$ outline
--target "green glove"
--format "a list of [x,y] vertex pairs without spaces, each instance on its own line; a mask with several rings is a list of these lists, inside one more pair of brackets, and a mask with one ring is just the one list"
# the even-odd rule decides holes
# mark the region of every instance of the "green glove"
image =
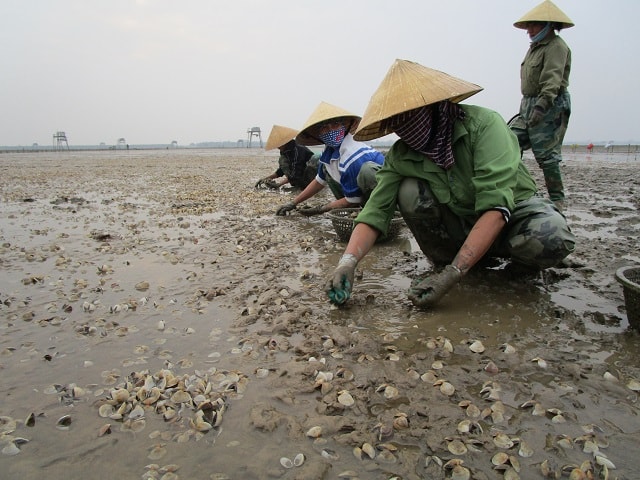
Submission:
[[303,215],[308,216],[312,216],[322,214],[330,210],[330,208],[324,205],[323,206],[309,207],[305,207],[298,209],[298,212]]
[[292,201],[290,201],[278,208],[277,212],[276,210],[276,215],[280,216],[284,216],[289,212],[296,209],[296,204]]
[[543,107],[535,106],[529,118],[528,125],[530,127],[534,127],[540,123],[543,119],[545,112],[542,108]]
[[441,299],[453,286],[459,282],[462,276],[461,271],[456,267],[452,265],[447,265],[442,271],[426,278],[411,286],[409,290],[408,297],[416,307],[431,307],[438,303]]
[[327,284],[325,288],[331,303],[338,305],[344,304],[351,297],[351,290],[354,282],[355,270],[357,263],[356,255],[350,254],[344,254],[341,258],[335,271],[332,277]]

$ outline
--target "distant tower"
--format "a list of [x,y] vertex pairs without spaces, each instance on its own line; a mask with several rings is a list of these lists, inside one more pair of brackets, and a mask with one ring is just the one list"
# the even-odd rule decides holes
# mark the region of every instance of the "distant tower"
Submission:
[[66,135],[64,131],[57,131],[57,132],[53,134],[53,146],[55,150],[63,150],[65,145],[68,151],[69,147]]
[[260,127],[252,127],[247,129],[248,139],[247,149],[248,147],[250,149],[253,136],[257,136],[259,138],[260,144],[261,149],[263,145],[262,143],[261,132]]
[[127,144],[126,145],[126,140],[124,137],[120,137],[122,138],[119,138],[117,143],[117,147],[120,148],[120,147],[125,148]]

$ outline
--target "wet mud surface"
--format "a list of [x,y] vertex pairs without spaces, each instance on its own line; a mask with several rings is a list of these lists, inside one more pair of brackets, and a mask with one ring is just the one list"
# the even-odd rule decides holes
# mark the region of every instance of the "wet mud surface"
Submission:
[[[293,194],[253,189],[255,181],[274,170],[278,157],[254,149],[1,154],[0,202],[0,468],[2,478],[96,478],[283,479],[556,478],[637,478],[640,467],[639,334],[629,327],[622,288],[613,275],[619,266],[640,264],[640,161],[631,154],[566,154],[563,169],[568,196],[565,213],[579,242],[567,265],[529,276],[507,272],[498,263],[474,270],[433,311],[416,310],[405,296],[411,280],[431,268],[405,228],[395,240],[377,245],[361,264],[353,298],[345,308],[330,307],[322,288],[344,248],[327,217],[276,216],[272,213]],[[538,167],[526,157],[528,167],[540,183]]]

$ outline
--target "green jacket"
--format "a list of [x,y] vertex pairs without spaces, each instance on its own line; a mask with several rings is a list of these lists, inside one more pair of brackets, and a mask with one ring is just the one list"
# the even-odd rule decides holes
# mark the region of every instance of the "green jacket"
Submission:
[[547,111],[558,95],[568,87],[571,64],[571,50],[561,37],[556,35],[531,45],[521,65],[521,92],[523,96],[537,97],[536,105]]
[[388,152],[384,164],[376,175],[377,185],[356,221],[368,224],[385,234],[396,209],[399,187],[404,178],[413,177],[425,180],[439,202],[447,206],[455,215],[467,218],[473,222],[486,211],[500,207],[513,211],[516,203],[532,197],[537,191],[536,184],[521,159],[518,141],[499,114],[486,108],[470,105],[460,105],[465,113],[465,119],[455,122],[453,136],[453,149],[455,164],[448,171],[439,167],[425,155],[410,149],[402,140],[397,141]]

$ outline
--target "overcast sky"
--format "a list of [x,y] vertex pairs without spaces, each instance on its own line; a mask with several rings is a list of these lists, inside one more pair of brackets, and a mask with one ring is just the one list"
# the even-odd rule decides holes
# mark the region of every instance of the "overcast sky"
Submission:
[[[169,143],[175,139],[180,145],[208,141],[247,139],[247,127],[260,126],[265,140],[274,123],[299,129],[321,100],[362,115],[371,96],[396,58],[411,60],[483,86],[485,90],[465,101],[494,109],[508,119],[519,110],[519,67],[530,43],[525,31],[514,28],[512,23],[538,4],[539,0],[215,0],[1,0],[0,59],[0,145],[51,145],[54,131],[65,130],[70,145],[115,144],[121,136],[130,144]],[[639,139],[640,38],[637,22],[640,18],[640,0],[556,0],[557,4],[577,26],[560,32],[574,55],[569,89],[574,107],[564,142],[613,140],[622,144]]]

